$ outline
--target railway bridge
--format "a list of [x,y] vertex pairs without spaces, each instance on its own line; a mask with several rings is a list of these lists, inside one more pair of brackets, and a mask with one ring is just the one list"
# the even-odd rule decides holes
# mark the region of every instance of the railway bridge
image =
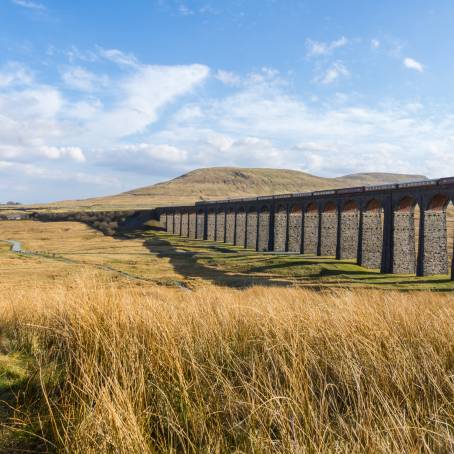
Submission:
[[[454,203],[454,177],[394,184],[354,187],[332,190],[274,195],[248,198],[198,202],[190,206],[176,206],[159,208],[160,224],[169,233],[189,238],[227,243],[258,251],[289,252],[322,256],[333,256],[337,259],[354,259],[360,265],[367,268],[378,269],[383,273],[427,275],[450,275],[454,279],[454,260],[450,258],[453,252],[448,250],[448,237],[454,233],[448,232],[447,213],[448,204]],[[419,216],[414,215],[419,210]]]

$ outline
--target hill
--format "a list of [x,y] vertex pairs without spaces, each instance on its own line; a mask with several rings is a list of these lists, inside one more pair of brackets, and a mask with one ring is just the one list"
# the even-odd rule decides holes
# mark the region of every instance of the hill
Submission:
[[133,209],[178,204],[190,204],[200,200],[210,200],[228,198],[235,198],[282,193],[301,192],[355,186],[369,185],[425,179],[425,176],[417,175],[382,173],[367,173],[355,174],[334,178],[325,178],[294,170],[255,168],[214,167],[198,169],[168,181],[132,190],[116,195],[90,199],[59,202],[46,205],[48,207],[66,209]]

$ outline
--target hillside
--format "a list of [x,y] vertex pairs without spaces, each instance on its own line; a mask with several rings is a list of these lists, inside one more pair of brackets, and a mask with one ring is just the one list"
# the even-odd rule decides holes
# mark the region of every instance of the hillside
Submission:
[[47,205],[56,208],[82,208],[86,209],[147,208],[158,206],[177,204],[189,204],[199,200],[209,200],[227,198],[234,198],[282,193],[301,192],[352,186],[371,185],[425,179],[425,176],[400,174],[380,173],[366,173],[349,175],[336,178],[325,178],[294,170],[255,168],[216,167],[198,169],[168,181],[136,189],[113,196],[81,200],[59,202]]

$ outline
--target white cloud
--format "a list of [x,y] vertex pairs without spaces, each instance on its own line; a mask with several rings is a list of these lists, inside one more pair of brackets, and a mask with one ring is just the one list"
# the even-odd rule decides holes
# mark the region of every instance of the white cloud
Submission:
[[110,140],[126,137],[132,134],[141,132],[149,125],[157,120],[159,110],[180,96],[190,93],[192,89],[208,77],[209,67],[195,64],[186,66],[160,66],[142,65],[130,76],[120,81],[116,88],[117,101],[112,108],[98,113],[97,121],[87,127],[95,136]]
[[28,0],[12,0],[13,3],[19,6],[29,9],[36,10],[40,10],[42,11],[46,9],[46,8],[43,4],[35,2]]
[[121,65],[134,67],[138,66],[138,61],[134,55],[125,53],[117,49],[107,49],[99,48],[98,51],[100,56],[114,63]]
[[178,7],[178,10],[181,15],[185,16],[189,16],[194,15],[194,11],[192,10],[186,5],[182,3],[180,3]]
[[315,81],[325,85],[331,84],[337,80],[342,77],[349,77],[350,73],[346,66],[340,61],[336,61],[322,74],[316,77]]
[[[276,70],[267,67],[247,75],[213,70],[203,65],[160,66],[143,64],[133,56],[119,52],[109,53],[109,60],[117,65],[106,84],[104,79],[105,63],[97,69],[100,60],[63,68],[62,77],[66,85],[52,86],[37,82],[29,70],[17,64],[9,64],[0,68],[0,151],[1,169],[27,169],[27,178],[34,178],[32,167],[42,169],[36,175],[59,175],[78,174],[78,181],[92,185],[101,172],[100,181],[123,172],[122,183],[132,187],[151,182],[156,178],[175,176],[194,168],[224,165],[293,168],[323,175],[335,175],[364,171],[380,171],[424,173],[434,177],[454,173],[453,163],[450,154],[454,146],[454,113],[441,116],[417,100],[366,107],[351,93],[333,95],[328,101],[322,96],[302,98],[295,94],[290,83]],[[316,80],[322,84],[332,84],[350,73],[339,59],[326,68]],[[217,79],[230,88],[213,93],[209,91],[214,84],[203,83]],[[98,51],[97,59],[106,59]],[[79,91],[76,95],[68,87]]]
[[19,63],[15,62],[9,62],[0,68],[0,88],[2,88],[13,85],[28,85],[32,83],[33,79],[33,75],[31,71],[23,65]]
[[241,78],[236,74],[232,72],[223,70],[218,70],[215,75],[216,80],[217,79],[226,85],[230,85],[232,86],[239,85],[241,82]]
[[94,91],[99,88],[107,86],[109,82],[108,76],[104,75],[97,75],[89,71],[84,68],[77,66],[79,67],[73,67],[67,68],[62,71],[62,78],[65,83],[69,88],[81,91],[90,92]]
[[411,69],[419,72],[423,72],[425,70],[424,69],[423,65],[419,62],[411,58],[407,57],[403,60],[403,64],[409,69]]
[[307,39],[306,42],[307,56],[311,57],[312,56],[318,56],[327,55],[336,49],[343,47],[347,45],[349,41],[346,37],[342,36],[342,37],[329,43],[323,42],[314,41],[310,39]]
[[379,40],[377,39],[372,39],[371,42],[371,46],[373,49],[377,49],[379,48],[381,44]]

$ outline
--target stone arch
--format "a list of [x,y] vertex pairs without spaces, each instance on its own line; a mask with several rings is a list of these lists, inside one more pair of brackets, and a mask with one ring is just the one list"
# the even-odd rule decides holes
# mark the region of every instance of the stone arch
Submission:
[[215,209],[211,207],[211,208],[208,209],[207,224],[207,240],[211,241],[215,241],[216,237],[216,214]]
[[287,236],[287,207],[284,205],[279,205],[275,211],[274,220],[274,250],[280,252],[285,252],[286,248]]
[[433,211],[446,211],[447,208],[450,202],[450,200],[448,196],[443,194],[437,194],[430,199],[427,205],[427,206],[426,210]]
[[398,200],[394,207],[393,240],[393,273],[398,274],[416,274],[417,260],[419,245],[419,229],[420,211],[418,202],[413,196],[405,195]]
[[227,210],[226,219],[226,231],[225,238],[226,236],[225,242],[230,244],[234,244],[235,236],[235,212],[234,207],[230,206]]
[[304,234],[302,239],[303,245],[303,253],[316,255],[319,243],[319,210],[315,202],[310,202],[306,207],[304,214],[303,227]]
[[246,248],[256,250],[257,246],[257,224],[258,220],[257,211],[256,207],[251,206],[247,208],[246,218]]
[[268,251],[269,249],[270,222],[270,210],[268,205],[263,205],[260,209],[259,213],[258,226],[258,251]]
[[296,204],[291,207],[289,211],[288,222],[288,250],[291,252],[296,252],[300,253],[302,245],[302,238],[303,208],[301,204]]
[[226,217],[225,210],[222,206],[216,210],[216,241],[219,242],[225,242],[225,219]]
[[236,215],[235,238],[235,245],[245,247],[246,235],[246,213],[245,208],[242,206],[238,208]]
[[450,201],[448,196],[443,194],[437,194],[429,199],[426,208],[422,213],[423,218],[421,224],[422,231],[421,240],[422,243],[417,272],[421,275],[449,274],[450,267],[448,249],[448,239],[447,208]]
[[338,255],[338,259],[356,259],[358,255],[359,223],[360,219],[359,212],[359,206],[357,202],[353,200],[348,200],[342,205],[340,216],[340,241]]
[[367,268],[377,269],[381,268],[383,246],[384,216],[382,204],[376,199],[370,199],[365,205],[362,215],[360,229],[360,242],[361,240],[358,264]]
[[320,256],[336,256],[337,242],[338,218],[336,203],[329,201],[324,204],[321,215],[320,238]]

